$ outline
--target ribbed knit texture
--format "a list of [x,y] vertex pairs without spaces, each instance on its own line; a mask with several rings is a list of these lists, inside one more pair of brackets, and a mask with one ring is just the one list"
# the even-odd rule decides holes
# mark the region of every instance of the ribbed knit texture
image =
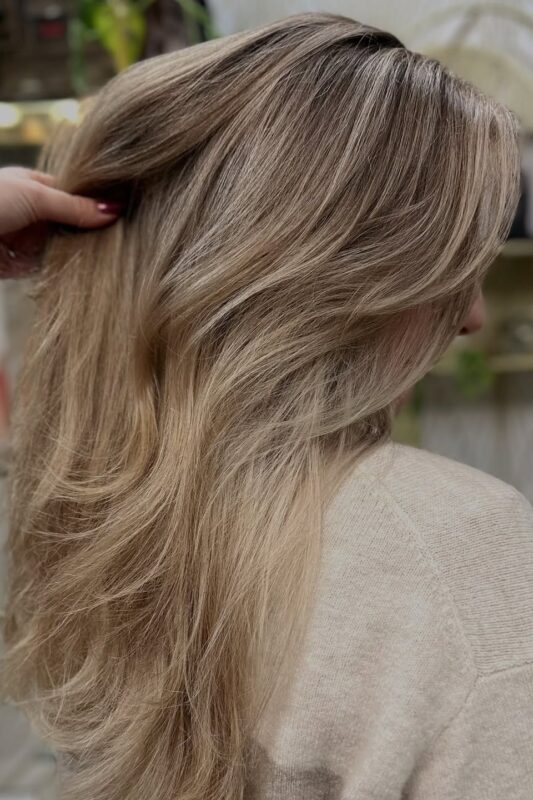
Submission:
[[323,553],[314,609],[298,663],[270,704],[257,744],[257,758],[252,770],[246,800],[533,800],[533,508],[514,488],[475,469],[414,448],[388,443],[363,459],[342,486],[325,514]]

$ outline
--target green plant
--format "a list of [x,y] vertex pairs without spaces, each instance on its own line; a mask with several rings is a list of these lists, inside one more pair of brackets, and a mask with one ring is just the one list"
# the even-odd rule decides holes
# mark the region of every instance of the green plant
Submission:
[[487,355],[481,350],[468,349],[460,351],[456,356],[455,367],[455,379],[460,389],[466,397],[473,398],[477,397],[487,392],[493,386],[495,375],[490,365]]
[[[455,356],[454,363],[453,379],[465,398],[473,399],[483,395],[492,387],[495,378],[495,374],[485,353],[481,350],[469,349],[458,352]],[[421,442],[421,433],[419,425],[419,417],[426,400],[425,395],[426,377],[415,385],[410,394],[408,402],[403,405],[399,414],[395,417],[393,432],[395,440],[420,446]]]
[[78,0],[75,15],[71,21],[69,33],[71,52],[71,62],[74,87],[79,94],[87,90],[84,50],[88,42],[97,41],[110,53],[116,72],[118,72],[136,61],[141,54],[146,34],[146,26],[144,13],[153,0]]
[[[85,48],[91,42],[97,42],[108,51],[111,56],[114,67],[117,73],[140,58],[146,35],[145,11],[154,0],[78,0],[75,14],[70,23],[69,34],[71,57],[71,71],[74,88],[78,95],[86,93],[88,88],[86,75]],[[205,39],[216,38],[218,35],[208,10],[197,0],[176,0],[182,12],[188,43],[194,44]]]
[[[152,0],[114,0],[96,3],[92,0],[89,4],[90,8],[90,22],[101,43],[112,56],[115,68],[119,71],[137,60],[141,53],[144,42],[146,31],[144,12]],[[86,5],[88,0],[83,0]]]

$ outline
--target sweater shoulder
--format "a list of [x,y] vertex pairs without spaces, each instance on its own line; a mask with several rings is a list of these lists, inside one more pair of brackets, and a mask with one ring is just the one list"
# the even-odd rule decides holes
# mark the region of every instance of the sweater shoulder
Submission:
[[370,478],[375,489],[410,529],[451,595],[478,670],[481,674],[533,662],[533,510],[527,499],[512,486],[475,468],[417,448],[392,443],[386,446],[382,454],[362,462],[360,470]]
[[520,504],[527,504],[527,500],[511,485],[474,467],[420,448],[394,442],[390,442],[375,450],[367,459],[363,459],[359,468],[361,473],[366,473],[383,481],[394,494],[399,493],[405,500],[414,499],[418,503],[422,492],[438,500],[455,498],[454,508],[459,513],[471,514],[477,505],[499,504],[503,498],[511,499]]

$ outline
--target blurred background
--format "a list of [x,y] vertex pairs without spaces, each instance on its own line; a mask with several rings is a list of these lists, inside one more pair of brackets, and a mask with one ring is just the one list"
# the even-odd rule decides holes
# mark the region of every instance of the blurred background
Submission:
[[[509,239],[489,273],[486,289],[489,322],[481,333],[459,340],[419,385],[397,421],[394,437],[478,467],[518,487],[533,503],[533,0],[507,0],[503,2],[456,2],[449,0],[268,0],[73,0],[0,0],[0,166],[13,164],[34,165],[41,146],[59,120],[78,120],[79,99],[95,91],[117,72],[136,61],[308,9],[337,12],[392,31],[412,49],[437,57],[458,73],[508,105],[518,114],[522,127],[522,197]],[[0,705],[0,800],[52,800],[56,797],[54,756],[39,742],[19,712]],[[25,294],[25,281],[0,281],[0,447],[5,452],[9,427],[9,409],[21,351],[31,317],[31,305]],[[0,461],[0,481],[4,491],[5,461]],[[0,525],[5,536],[5,500],[0,515]],[[4,583],[0,559],[0,590]]]

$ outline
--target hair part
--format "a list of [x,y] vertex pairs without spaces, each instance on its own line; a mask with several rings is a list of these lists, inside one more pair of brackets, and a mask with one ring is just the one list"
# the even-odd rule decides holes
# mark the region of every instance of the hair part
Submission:
[[81,232],[57,230],[35,284],[36,320],[18,390],[11,497],[10,570],[5,677],[8,696],[23,705],[67,765],[63,797],[97,800],[218,800],[243,797],[255,733],[278,682],[294,668],[312,604],[321,546],[323,510],[360,455],[389,437],[393,405],[432,365],[449,345],[510,225],[518,190],[516,123],[511,113],[430,59],[406,49],[395,37],[338,15],[309,12],[143,62],[123,71],[97,94],[80,126],[56,137],[41,159],[68,191],[120,197],[127,203],[126,215],[110,228]]

